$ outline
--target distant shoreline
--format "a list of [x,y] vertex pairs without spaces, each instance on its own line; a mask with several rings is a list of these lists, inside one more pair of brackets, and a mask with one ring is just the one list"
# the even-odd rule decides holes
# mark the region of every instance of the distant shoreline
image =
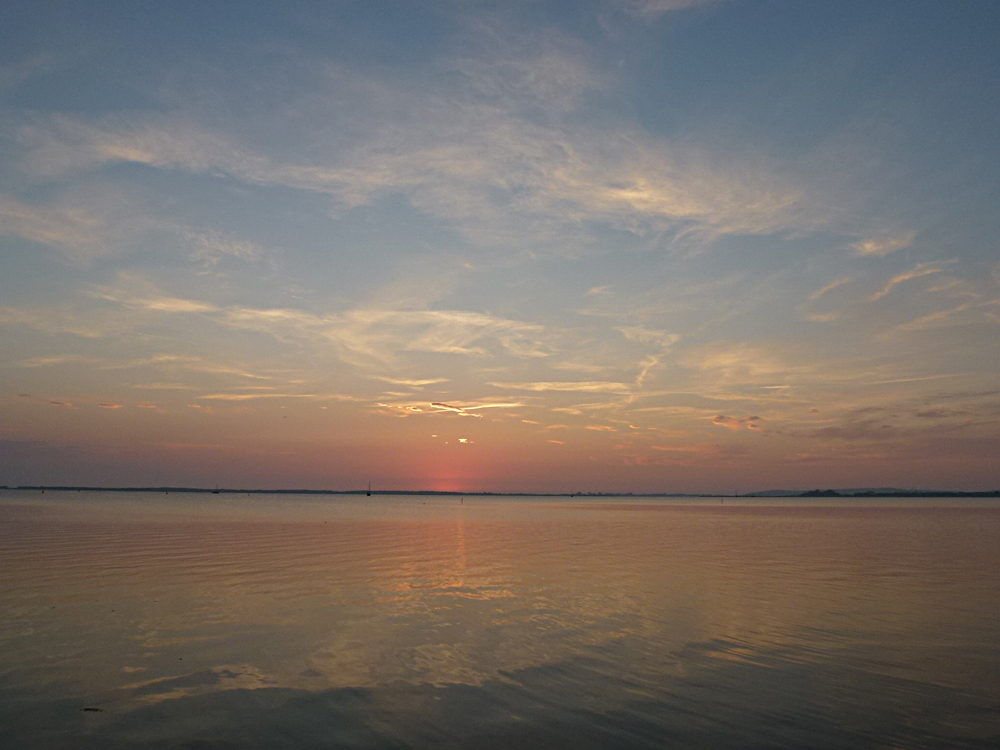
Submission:
[[209,488],[161,486],[162,487],[118,487],[23,485],[14,487],[0,485],[0,490],[74,491],[79,492],[138,492],[161,493],[305,495],[355,495],[406,496],[525,497],[607,498],[650,497],[703,498],[846,498],[1000,498],[1000,490],[989,491],[869,490],[858,491],[848,490],[831,490],[791,491],[779,490],[730,495],[711,493],[651,493],[579,492],[572,493],[476,492],[418,490],[370,490],[261,489]]

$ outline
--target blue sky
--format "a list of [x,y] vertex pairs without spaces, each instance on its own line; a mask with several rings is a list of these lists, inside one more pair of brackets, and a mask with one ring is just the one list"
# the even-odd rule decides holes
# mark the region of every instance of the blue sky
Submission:
[[1000,417],[1000,254],[998,247],[999,10],[995,3],[606,0],[602,2],[40,3],[0,11],[0,472],[0,483],[154,483],[347,488],[375,484],[422,489],[688,491],[870,485],[995,488]]

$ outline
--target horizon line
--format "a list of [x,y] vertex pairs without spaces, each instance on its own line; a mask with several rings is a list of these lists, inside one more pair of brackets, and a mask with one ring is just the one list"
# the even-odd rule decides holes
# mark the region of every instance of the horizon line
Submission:
[[955,490],[932,490],[885,488],[858,489],[790,490],[776,489],[745,493],[733,493],[651,492],[647,493],[586,491],[570,492],[524,492],[425,490],[391,490],[357,489],[348,490],[285,488],[272,489],[254,488],[213,488],[170,486],[132,486],[42,485],[22,485],[16,486],[0,485],[0,490],[20,490],[96,492],[152,492],[205,494],[284,494],[341,495],[387,495],[529,497],[653,497],[730,498],[810,498],[935,497],[1000,497],[1000,490],[967,491]]

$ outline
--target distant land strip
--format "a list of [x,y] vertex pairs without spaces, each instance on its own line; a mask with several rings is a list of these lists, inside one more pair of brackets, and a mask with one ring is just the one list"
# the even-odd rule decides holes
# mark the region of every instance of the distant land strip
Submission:
[[421,490],[376,490],[254,489],[179,487],[166,486],[156,487],[115,487],[24,485],[13,487],[0,484],[0,490],[72,491],[81,492],[133,492],[166,493],[310,495],[451,496],[482,497],[656,497],[717,498],[724,497],[757,498],[1000,498],[1000,490],[987,491],[919,490],[885,489],[847,490],[817,489],[808,491],[774,490],[728,495],[716,493],[697,493],[570,492],[558,493],[499,492],[480,491],[476,492]]

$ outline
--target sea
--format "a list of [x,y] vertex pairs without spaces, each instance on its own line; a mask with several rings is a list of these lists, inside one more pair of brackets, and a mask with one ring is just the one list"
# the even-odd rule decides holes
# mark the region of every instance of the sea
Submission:
[[986,499],[614,498],[77,492],[0,491],[0,748],[23,748],[372,748],[573,748],[797,748],[1000,748],[1000,502]]

